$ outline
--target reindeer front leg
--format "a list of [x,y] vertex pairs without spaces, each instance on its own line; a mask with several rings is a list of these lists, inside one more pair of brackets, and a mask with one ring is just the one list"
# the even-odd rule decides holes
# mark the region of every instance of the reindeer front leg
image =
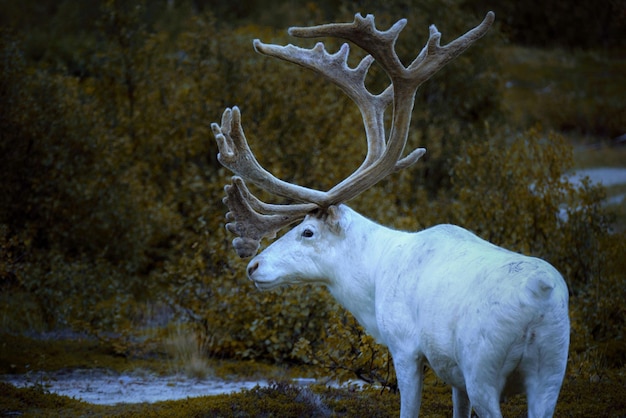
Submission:
[[464,389],[456,387],[452,387],[453,403],[453,418],[469,418],[471,413],[471,404],[467,393]]
[[420,408],[424,374],[424,362],[422,358],[417,358],[413,355],[409,355],[398,353],[392,353],[401,399],[401,407],[400,418],[409,418],[418,417]]

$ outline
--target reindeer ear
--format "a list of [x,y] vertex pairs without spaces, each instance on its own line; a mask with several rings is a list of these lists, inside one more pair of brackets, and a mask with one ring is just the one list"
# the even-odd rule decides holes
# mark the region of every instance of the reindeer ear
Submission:
[[341,233],[344,227],[342,220],[344,220],[343,214],[345,211],[338,205],[331,205],[325,211],[326,217],[325,221],[331,231],[337,234]]

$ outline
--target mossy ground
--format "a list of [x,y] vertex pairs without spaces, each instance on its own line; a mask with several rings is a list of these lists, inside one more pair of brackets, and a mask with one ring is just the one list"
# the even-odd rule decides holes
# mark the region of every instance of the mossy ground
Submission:
[[[227,378],[261,376],[276,379],[270,385],[227,395],[207,396],[174,401],[106,406],[87,403],[48,392],[45,387],[36,385],[30,388],[17,388],[7,383],[0,383],[0,416],[46,417],[79,416],[155,417],[243,417],[254,416],[277,417],[365,416],[372,417],[389,417],[399,415],[400,395],[374,388],[359,389],[351,388],[331,388],[320,385],[302,386],[286,383],[293,377],[307,372],[301,368],[279,367],[253,362],[218,361],[214,359],[209,361],[216,374]],[[33,369],[51,371],[63,367],[104,367],[119,371],[126,371],[144,368],[167,374],[169,359],[161,353],[152,353],[142,358],[121,358],[104,349],[93,340],[42,340],[3,335],[0,350],[0,373],[23,373]],[[626,417],[626,370],[602,369],[602,375],[583,373],[572,363],[565,379],[556,413],[556,417]],[[423,393],[422,417],[443,417],[452,415],[451,388],[428,372]],[[517,396],[503,404],[503,414],[508,417],[526,416],[525,398]]]
[[[31,372],[52,371],[64,369],[93,369],[102,368],[122,373],[143,369],[160,375],[164,375],[184,371],[184,365],[179,364],[179,360],[158,347],[154,350],[131,356],[123,356],[116,353],[112,348],[93,338],[31,338],[24,336],[0,333],[0,374],[22,374]],[[300,366],[287,367],[252,361],[238,361],[226,359],[206,358],[206,366],[212,376],[224,379],[252,380],[257,379],[286,379],[296,377],[308,377],[307,371]]]
[[[163,402],[134,404],[120,404],[112,406],[95,405],[45,392],[39,388],[16,388],[10,384],[0,383],[0,413],[4,416],[16,415],[30,417],[92,416],[147,417],[238,417],[260,416],[271,417],[299,417],[344,416],[393,417],[399,414],[399,395],[372,389],[360,390],[338,389],[318,386],[302,387],[281,383],[228,395],[210,396]],[[626,417],[626,380],[623,375],[616,379],[597,382],[569,377],[564,383],[555,417]],[[426,385],[424,390],[421,417],[451,417],[452,408],[450,391],[447,387]],[[515,397],[502,405],[504,417],[522,417],[527,415],[524,397]]]

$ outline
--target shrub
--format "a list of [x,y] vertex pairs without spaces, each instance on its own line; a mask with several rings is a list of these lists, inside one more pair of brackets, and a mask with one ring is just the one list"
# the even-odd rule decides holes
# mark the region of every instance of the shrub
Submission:
[[[261,164],[286,181],[328,190],[360,164],[365,150],[361,118],[353,103],[309,71],[252,53],[251,38],[284,44],[291,41],[267,27],[252,25],[234,27],[207,14],[193,14],[190,8],[177,9],[179,24],[173,24],[145,3],[104,1],[84,40],[68,59],[32,61],[23,53],[17,36],[3,32],[0,41],[0,136],[0,277],[3,289],[31,294],[50,326],[72,326],[102,337],[120,354],[131,355],[137,342],[135,312],[144,300],[165,300],[204,334],[203,346],[213,355],[286,362],[307,359],[327,366],[342,380],[354,372],[371,382],[395,387],[387,351],[373,342],[348,314],[337,308],[323,289],[283,289],[273,293],[256,292],[244,278],[244,262],[236,260],[223,224],[222,190],[229,174],[218,164],[210,126],[227,106],[240,105],[248,138]],[[428,146],[429,156],[412,171],[405,170],[350,203],[353,207],[381,223],[403,229],[419,229],[440,222],[456,222],[503,246],[548,259],[563,272],[573,292],[574,329],[582,338],[574,346],[583,351],[591,344],[603,343],[607,354],[622,346],[603,342],[622,341],[623,310],[618,303],[624,266],[619,261],[624,239],[609,233],[610,217],[601,203],[603,189],[587,184],[575,190],[562,179],[569,162],[569,149],[560,138],[531,131],[513,138],[502,134],[494,44],[500,39],[495,31],[418,91],[409,147]],[[397,47],[403,59],[414,56],[427,38],[427,25],[435,21],[448,40],[468,29],[467,18],[456,1],[441,9],[439,2],[427,1],[409,9],[401,0],[380,6],[377,21],[383,28],[398,16],[406,16],[413,30],[404,30]],[[376,69],[369,82],[373,89],[381,88],[384,78]],[[344,5],[337,13],[350,21],[354,13]],[[333,8],[325,3],[315,10],[316,19]],[[365,2],[363,9],[377,9]]]

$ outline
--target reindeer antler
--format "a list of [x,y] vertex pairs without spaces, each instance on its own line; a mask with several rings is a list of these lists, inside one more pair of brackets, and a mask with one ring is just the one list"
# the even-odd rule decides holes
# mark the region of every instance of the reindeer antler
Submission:
[[[401,19],[385,32],[376,29],[373,15],[362,16],[357,14],[352,23],[330,24],[304,28],[289,28],[289,34],[300,37],[336,37],[351,41],[369,53],[354,69],[346,63],[350,48],[346,43],[334,54],[328,53],[321,42],[310,50],[291,45],[283,46],[264,44],[256,39],[253,44],[257,52],[282,59],[316,71],[340,87],[359,107],[364,122],[368,149],[365,160],[355,172],[326,192],[308,188],[282,181],[264,169],[256,160],[245,138],[238,108],[226,109],[220,126],[215,123],[211,125],[218,144],[220,163],[235,173],[232,185],[226,187],[227,196],[224,200],[230,210],[226,218],[232,221],[226,228],[241,237],[234,240],[236,252],[242,257],[252,256],[257,250],[262,237],[273,237],[278,230],[300,219],[317,208],[326,208],[352,199],[391,173],[412,165],[425,153],[425,149],[418,148],[402,158],[408,135],[415,94],[420,85],[486,33],[496,16],[490,11],[481,24],[446,46],[440,46],[441,35],[432,24],[429,39],[417,58],[406,68],[395,53],[395,44],[400,33],[406,24],[406,19]],[[369,92],[365,85],[365,77],[374,60],[380,64],[391,80],[390,86],[377,96]],[[271,193],[304,203],[292,205],[271,205],[261,202],[251,194],[243,181],[249,181]],[[393,103],[392,124],[389,139],[385,139],[384,112]]]
[[227,220],[232,221],[225,226],[229,231],[240,236],[232,242],[239,257],[250,257],[258,251],[260,240],[264,237],[273,238],[278,230],[300,219],[308,213],[317,208],[317,205],[311,203],[307,204],[275,205],[264,203],[250,193],[241,177],[236,176],[232,177],[232,185],[226,185],[225,190],[227,195],[222,201],[231,209],[226,215]]

